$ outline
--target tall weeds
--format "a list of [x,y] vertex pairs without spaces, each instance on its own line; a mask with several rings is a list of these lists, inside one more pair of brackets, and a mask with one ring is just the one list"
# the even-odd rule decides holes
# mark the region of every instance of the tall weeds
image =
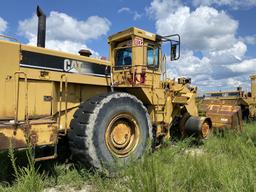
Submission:
[[50,176],[46,178],[39,174],[32,156],[32,150],[30,146],[27,152],[28,166],[20,168],[16,165],[15,153],[10,146],[9,154],[13,167],[16,180],[11,187],[0,187],[0,192],[5,191],[28,192],[38,192],[42,191],[44,186],[51,187],[56,185],[63,186],[57,189],[67,190],[71,188],[80,190],[84,188],[84,185],[91,185],[91,191],[132,192],[150,192],[195,191],[199,192],[204,191],[220,191],[231,192],[256,191],[256,124],[247,124],[244,132],[240,134],[236,134],[231,132],[224,134],[224,136],[212,136],[201,146],[195,145],[190,139],[159,149],[154,154],[146,153],[142,159],[134,162],[129,166],[121,170],[120,176],[113,178],[108,178],[96,173],[91,173],[80,168],[76,169],[72,166],[68,168],[63,165],[57,165],[53,168],[56,174],[56,180]]
[[[189,141],[184,141],[160,150],[153,154],[145,157],[128,168],[124,171],[123,178],[115,180],[120,183],[117,185],[108,186],[109,191],[133,191],[154,192],[189,191],[228,191],[232,192],[237,191],[256,191],[256,127],[254,123],[250,125],[246,125],[246,130],[241,134],[237,134],[230,132],[221,137],[219,136],[213,136],[206,141],[204,145],[200,146],[191,146]],[[105,192],[107,187],[103,187]]]
[[16,163],[15,153],[13,149],[12,144],[10,144],[9,151],[9,155],[14,172],[16,181],[15,182],[13,186],[13,191],[20,192],[38,192],[43,191],[44,185],[44,177],[40,174],[38,173],[38,169],[35,168],[35,163],[32,152],[32,147],[29,143],[28,145],[28,149],[26,151],[27,162],[28,162],[27,166],[23,167],[18,167]]

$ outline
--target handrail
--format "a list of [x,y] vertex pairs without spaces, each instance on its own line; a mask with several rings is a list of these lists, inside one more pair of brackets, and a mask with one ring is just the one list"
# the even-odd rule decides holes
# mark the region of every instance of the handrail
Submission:
[[3,38],[13,40],[19,43],[20,43],[19,40],[18,40],[15,38],[9,36],[3,35],[0,34],[0,37]]
[[21,73],[23,76],[24,74],[25,84],[25,88],[26,86],[25,93],[25,121],[27,125],[29,124],[28,109],[28,85],[27,74],[24,72],[20,71],[16,71],[14,74],[15,77],[16,75],[18,79],[17,86],[16,102],[14,103],[16,103],[15,118],[15,124],[17,124],[18,120],[19,103],[19,94],[20,90],[19,81]]
[[114,92],[114,85],[113,72],[113,66],[111,66],[110,69],[110,86],[111,92]]
[[164,54],[162,61],[164,66],[164,70],[163,68],[164,72],[162,73],[163,75],[163,81],[166,81],[167,77],[167,73],[166,62],[166,55]]
[[[148,67],[142,64],[141,64],[139,65],[132,66],[132,65],[128,67],[127,66],[115,67],[117,66],[113,67],[112,68],[112,75],[116,74],[116,73],[120,74],[124,77],[126,72],[130,73],[132,80],[131,80],[133,83],[137,81],[137,75],[145,74],[145,72],[147,68]],[[140,67],[142,71],[143,72],[138,72],[137,69],[138,68]],[[113,85],[115,85],[114,78],[113,79]],[[156,72],[153,72],[153,76],[155,73]],[[120,70],[115,70],[117,68]],[[124,80],[128,80],[126,79],[128,78],[124,79]],[[151,84],[150,86],[152,86]]]
[[60,90],[59,107],[59,114],[58,123],[58,127],[60,130],[61,118],[62,105],[63,91],[63,80],[65,76],[65,83],[64,81],[65,90],[64,94],[65,102],[65,121],[64,125],[65,127],[64,132],[65,136],[67,132],[67,105],[68,89],[68,83],[66,74],[62,74],[61,76],[60,83]]

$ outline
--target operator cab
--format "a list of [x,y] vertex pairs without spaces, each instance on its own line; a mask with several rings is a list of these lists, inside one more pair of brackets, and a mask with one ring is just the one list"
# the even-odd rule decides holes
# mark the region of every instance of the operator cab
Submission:
[[[152,81],[160,81],[160,77],[163,72],[164,74],[166,69],[164,62],[166,58],[162,53],[162,44],[166,42],[170,42],[170,51],[169,55],[171,60],[178,60],[180,53],[180,39],[178,35],[176,35],[165,37],[150,33],[140,29],[133,27],[115,34],[109,37],[108,42],[110,46],[110,60],[112,64],[112,73],[114,86],[131,86],[152,85]],[[174,37],[177,39],[176,40],[170,39]]]

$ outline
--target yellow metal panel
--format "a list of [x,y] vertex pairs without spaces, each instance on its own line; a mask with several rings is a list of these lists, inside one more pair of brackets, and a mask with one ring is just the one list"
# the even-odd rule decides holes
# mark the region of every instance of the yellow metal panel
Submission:
[[39,146],[50,145],[55,144],[57,143],[58,135],[58,131],[56,126],[46,123],[48,124],[36,124],[31,126],[30,133],[30,137],[32,144]]
[[1,128],[0,129],[0,150],[7,149],[9,149],[10,143],[11,141],[14,148],[22,148],[26,146],[26,140],[24,134],[24,130],[20,128],[14,129],[16,128],[5,126],[7,127]]
[[52,95],[52,86],[51,82],[30,80],[28,82],[28,102],[26,103],[25,97],[26,91],[26,86],[24,80],[20,80],[19,85],[19,97],[18,108],[19,110],[18,115],[18,119],[20,120],[24,120],[25,118],[25,108],[27,104],[28,109],[28,114],[31,119],[31,117],[50,116],[51,114],[51,101],[46,101],[44,97],[51,97]]
[[[102,77],[96,76],[86,75],[71,73],[58,72],[45,70],[41,70],[28,68],[21,67],[20,70],[25,73],[28,74],[28,79],[33,79],[49,81],[60,81],[62,75],[66,75],[69,84],[70,83],[89,84],[93,85],[97,85],[110,86],[110,78],[108,77]],[[47,71],[48,73],[48,74],[47,78],[42,78],[40,74],[44,71]]]
[[37,124],[34,120],[30,126],[31,127],[24,128],[26,127],[18,127],[18,128],[6,125],[5,127],[0,127],[0,150],[7,149],[9,148],[10,144],[11,141],[14,148],[23,148],[27,146],[27,141],[31,142],[31,144],[39,146],[50,145],[57,143],[57,135],[58,137],[57,127],[51,122],[47,121],[43,122],[39,122],[38,120]]
[[[143,91],[145,97],[146,95],[148,101],[149,99],[150,103],[150,104],[155,105],[164,105],[165,103],[166,98],[165,100],[165,98],[164,89],[159,88],[155,88],[152,92],[152,89],[150,88],[141,88],[142,92]],[[136,95],[136,88],[132,93]]]
[[186,104],[189,98],[190,97],[182,96],[178,96],[174,97],[174,98],[172,102],[174,103],[181,104]]
[[[74,114],[81,102],[83,102],[94,96],[105,93],[108,91],[108,88],[103,86],[83,85],[73,84],[69,84],[68,87],[68,95],[67,106],[68,108],[67,113],[67,117],[66,119],[65,112],[65,101],[63,100],[61,108],[62,113],[61,113],[59,130],[62,130],[69,129],[69,126]],[[59,102],[58,105],[59,107]],[[55,105],[57,104],[52,104]]]
[[0,40],[0,99],[0,119],[10,118],[14,118],[15,114],[15,82],[14,73],[19,70],[19,63],[20,57],[19,52],[20,54],[20,48],[19,44]]

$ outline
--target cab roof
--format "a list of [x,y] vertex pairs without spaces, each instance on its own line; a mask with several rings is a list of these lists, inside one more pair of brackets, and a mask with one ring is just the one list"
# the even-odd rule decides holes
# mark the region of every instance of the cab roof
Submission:
[[133,35],[146,39],[153,41],[157,41],[159,36],[155,34],[138,28],[134,27],[130,27],[130,28],[124,30],[110,36],[109,35],[108,42],[108,43],[116,41],[119,41],[124,40]]

